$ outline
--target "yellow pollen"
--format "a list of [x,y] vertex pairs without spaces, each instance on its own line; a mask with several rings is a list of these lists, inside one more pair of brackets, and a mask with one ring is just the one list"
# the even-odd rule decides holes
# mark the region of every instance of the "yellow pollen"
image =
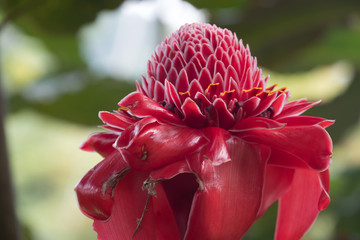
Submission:
[[190,96],[190,92],[188,91],[184,92],[179,92],[179,93],[181,96],[186,95]]
[[284,87],[278,90],[277,91],[281,93],[284,93],[288,90],[286,89],[288,88]]
[[256,87],[255,88],[247,89],[248,90],[244,89],[243,92],[246,93],[247,93],[255,89],[258,90],[262,90],[262,88]]
[[130,109],[126,107],[120,106],[118,109],[118,111],[129,111]]
[[229,91],[225,91],[221,93],[220,92],[220,97],[222,97],[226,94],[229,94],[235,92],[235,90],[231,90]]
[[209,84],[205,92],[207,95],[209,92],[209,90],[211,86],[217,86],[220,84],[218,83],[213,83]]

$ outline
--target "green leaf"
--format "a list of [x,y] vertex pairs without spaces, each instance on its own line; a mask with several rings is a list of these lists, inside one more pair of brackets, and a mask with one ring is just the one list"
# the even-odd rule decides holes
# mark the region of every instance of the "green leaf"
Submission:
[[[290,66],[289,63],[296,61],[298,57],[302,56],[304,50],[316,45],[317,47],[325,42],[329,36],[328,32],[335,28],[346,28],[346,21],[349,17],[360,13],[360,1],[354,0],[346,0],[342,1],[332,0],[319,0],[315,1],[309,0],[297,0],[293,1],[279,0],[265,5],[263,1],[255,1],[244,10],[237,15],[235,13],[231,15],[227,16],[227,20],[220,18],[216,18],[216,13],[212,19],[214,23],[224,23],[220,26],[226,27],[236,32],[238,37],[243,39],[245,43],[249,44],[254,55],[258,57],[260,65],[266,66],[267,68],[278,71],[287,71],[304,70],[304,66],[294,64]],[[325,58],[321,60],[312,64],[325,64]],[[337,45],[331,47],[336,47],[342,43],[338,41]],[[235,19],[232,22],[231,18]],[[331,52],[331,49],[326,49]]]
[[360,215],[359,207],[360,189],[360,168],[354,166],[343,171],[336,177],[332,179],[330,192],[332,196],[332,202],[329,206],[328,212],[329,210],[335,218],[336,225],[335,226],[335,234],[334,239],[359,239],[360,235],[359,223]]
[[0,5],[4,9],[5,15],[10,15],[11,17],[16,19],[16,24],[31,32],[46,32],[58,35],[63,34],[75,34],[80,26],[94,20],[98,12],[104,9],[113,9],[121,4],[122,0],[105,0],[101,1],[95,0],[79,0],[75,1],[67,0],[53,0],[49,1],[41,0],[26,1],[14,0],[4,0]]
[[324,36],[324,40],[318,43],[312,45],[305,49],[294,59],[286,64],[285,67],[290,70],[303,69],[308,69],[313,66],[326,64],[330,64],[337,61],[342,60],[346,60],[360,67],[360,32],[358,29],[350,28],[336,28]]
[[53,0],[49,1],[43,0],[23,0],[5,0],[0,3],[0,6],[3,10],[4,17],[2,21],[12,21],[15,25],[28,34],[33,36],[41,40],[45,44],[49,51],[57,57],[58,65],[60,70],[73,70],[77,68],[81,68],[85,65],[79,53],[77,32],[81,26],[94,20],[100,11],[106,9],[113,9],[119,6],[124,1],[120,0],[105,0],[101,1],[95,0],[79,0],[75,1],[67,0]]
[[112,111],[118,108],[117,103],[130,92],[135,90],[135,82],[119,81],[108,79],[95,79],[87,73],[81,72],[72,72],[55,76],[52,78],[48,78],[36,83],[24,92],[11,97],[10,101],[11,109],[17,111],[29,107],[47,115],[81,124],[93,125],[97,125],[101,123],[97,115],[100,110],[105,110]]

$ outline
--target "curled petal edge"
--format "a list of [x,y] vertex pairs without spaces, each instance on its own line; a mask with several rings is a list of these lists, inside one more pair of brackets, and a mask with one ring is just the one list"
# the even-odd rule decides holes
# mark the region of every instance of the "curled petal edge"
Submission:
[[111,215],[113,207],[113,196],[114,190],[117,184],[126,174],[130,169],[126,162],[123,159],[121,155],[118,151],[114,150],[112,153],[85,174],[85,175],[75,187],[77,198],[81,211],[87,216],[95,220],[107,221]]

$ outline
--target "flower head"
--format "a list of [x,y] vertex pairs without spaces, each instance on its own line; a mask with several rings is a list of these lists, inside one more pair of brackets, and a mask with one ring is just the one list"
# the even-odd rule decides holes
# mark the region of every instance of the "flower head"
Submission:
[[246,49],[241,41],[227,29],[220,29],[215,26],[191,24],[193,25],[186,25],[166,39],[158,48],[148,66],[148,75],[143,80],[143,87],[137,86],[140,92],[160,103],[167,109],[179,116],[189,127],[200,128],[214,126],[229,129],[242,119],[255,116],[273,118],[280,113],[288,95],[285,88],[274,91],[275,86],[266,88],[267,78],[262,78],[261,71],[257,66],[257,61],[252,57],[248,45]]
[[83,145],[81,149],[99,152],[105,159],[89,171],[77,185],[76,190],[81,210],[88,216],[94,219],[94,227],[100,239],[240,239],[247,231],[254,221],[262,215],[273,202],[279,202],[275,239],[299,239],[310,227],[320,211],[326,208],[329,202],[329,168],[332,142],[325,128],[334,122],[322,118],[299,115],[319,102],[308,102],[304,99],[288,102],[289,92],[284,88],[268,87],[255,58],[251,56],[249,46],[245,47],[229,30],[206,24],[191,24],[183,26],[163,41],[149,62],[147,76],[142,78],[142,85],[137,84],[137,91],[128,95],[118,103],[120,107],[116,112],[100,112],[100,117],[109,131],[92,135]]

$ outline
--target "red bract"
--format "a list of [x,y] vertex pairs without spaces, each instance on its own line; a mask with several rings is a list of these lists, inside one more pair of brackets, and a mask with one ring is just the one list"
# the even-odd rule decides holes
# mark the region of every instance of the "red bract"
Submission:
[[319,102],[308,102],[304,99],[288,102],[289,91],[284,88],[266,87],[267,78],[263,78],[262,74],[250,52],[230,31],[206,24],[192,24],[184,26],[167,38],[157,49],[148,66],[147,76],[143,77],[142,86],[137,83],[137,91],[128,95],[119,103],[120,108],[112,113],[100,111],[100,117],[109,132],[94,134],[81,146],[84,150],[97,152],[105,158],[86,174],[76,187],[76,191],[81,210],[92,219],[99,238],[104,240],[127,239],[187,240],[210,239],[238,240],[244,235],[257,218],[261,217],[270,205],[277,200],[279,205],[275,236],[279,240],[292,240],[301,238],[310,227],[320,211],[326,208],[329,202],[329,174],[328,169],[332,152],[332,141],[325,128],[334,122],[322,118],[299,115]]

